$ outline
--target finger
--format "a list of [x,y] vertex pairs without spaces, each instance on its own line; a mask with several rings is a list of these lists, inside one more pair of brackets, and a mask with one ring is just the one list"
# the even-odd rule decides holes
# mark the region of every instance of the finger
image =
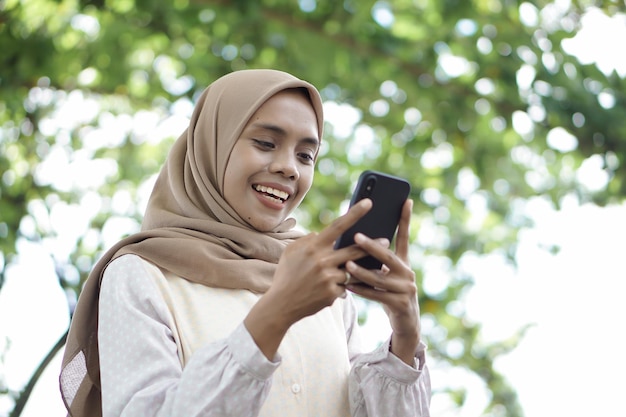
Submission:
[[[369,254],[357,245],[355,244],[338,249],[337,248],[334,252],[338,254],[342,254],[341,257],[345,257],[345,260],[353,259],[357,259],[368,255]],[[390,241],[386,238],[377,238],[373,240],[384,249],[389,249],[390,245]]]
[[360,283],[364,284],[369,287],[376,289],[378,291],[400,292],[403,288],[400,281],[399,283],[397,279],[391,279],[379,270],[368,270],[359,266],[353,261],[346,262],[346,271],[356,280]]
[[[363,298],[380,303],[388,314],[399,314],[404,316],[411,315],[410,311],[413,311],[416,316],[419,316],[417,300],[409,300],[405,294],[401,294],[385,291],[381,291],[366,285],[349,284],[346,289],[351,292],[358,295]],[[418,326],[420,325],[416,323],[411,327]]]
[[329,264],[337,265],[341,265],[345,264],[348,260],[356,260],[364,257],[368,255],[363,249],[356,245],[352,245],[339,249],[334,249],[328,256]]
[[346,263],[346,269],[352,278],[352,282],[346,287],[350,290],[369,299],[382,302],[390,306],[409,296],[411,299],[417,296],[417,289],[414,278],[414,274],[407,275],[406,279],[401,279],[400,276],[392,275],[388,275],[380,271],[367,270],[352,262]]
[[330,243],[334,242],[338,237],[352,226],[372,208],[372,201],[367,198],[361,200],[349,209],[347,213],[336,219],[328,226],[317,235],[322,241]]
[[396,239],[396,255],[406,263],[409,261],[409,242],[410,222],[413,205],[413,200],[408,199],[404,204],[402,209],[400,221],[399,221]]
[[396,305],[400,304],[401,300],[405,298],[404,294],[391,291],[379,287],[375,287],[358,281],[347,286],[346,289],[351,292],[369,300],[378,302],[385,306],[392,306],[396,310]]
[[379,244],[386,249],[387,249],[390,247],[390,243],[389,239],[385,238],[376,238],[375,241]]
[[369,300],[379,302],[383,304],[387,304],[391,302],[393,297],[398,295],[397,294],[373,287],[367,284],[359,282],[357,283],[351,283],[345,288],[348,290],[360,296]]
[[361,233],[356,233],[354,237],[355,243],[368,254],[372,256],[391,269],[402,267],[404,265],[404,261],[398,258],[395,253],[391,251],[387,248],[381,245],[374,240]]

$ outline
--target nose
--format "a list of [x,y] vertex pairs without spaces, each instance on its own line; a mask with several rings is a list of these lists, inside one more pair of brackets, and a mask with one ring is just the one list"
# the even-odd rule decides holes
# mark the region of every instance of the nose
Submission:
[[292,180],[296,180],[300,177],[297,163],[296,156],[289,152],[275,152],[275,157],[271,163],[269,168],[270,172],[280,174]]

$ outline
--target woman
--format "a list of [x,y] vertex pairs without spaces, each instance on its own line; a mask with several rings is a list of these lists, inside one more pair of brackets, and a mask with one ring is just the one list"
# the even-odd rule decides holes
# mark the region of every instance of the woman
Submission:
[[[119,242],[99,261],[83,289],[72,322],[60,378],[62,394],[71,416],[404,416],[429,416],[430,383],[419,331],[419,314],[414,277],[408,262],[408,231],[412,203],[405,202],[393,253],[388,243],[358,235],[355,246],[333,251],[334,240],[369,210],[372,201],[365,199],[321,232],[304,235],[294,229],[295,221],[288,217],[310,189],[323,129],[322,101],[315,87],[286,73],[272,70],[246,70],[228,74],[211,84],[200,97],[187,130],[175,143],[158,178],[148,204],[141,232]],[[390,340],[372,353],[360,353],[356,309],[349,291],[383,304],[393,330]],[[384,262],[384,271],[366,271],[352,262],[368,253]],[[369,285],[348,284],[348,277]]]

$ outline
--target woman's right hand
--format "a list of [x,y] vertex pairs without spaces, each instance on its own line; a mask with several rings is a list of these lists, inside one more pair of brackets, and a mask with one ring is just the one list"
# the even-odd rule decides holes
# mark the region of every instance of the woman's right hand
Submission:
[[[286,248],[279,261],[271,287],[250,311],[244,322],[246,327],[261,350],[270,360],[274,357],[284,335],[291,325],[303,318],[313,314],[332,304],[336,298],[345,294],[346,272],[339,267],[350,260],[355,260],[367,254],[355,245],[337,250],[333,247],[337,238],[354,224],[372,208],[372,202],[368,199],[363,199],[322,231],[318,233],[312,233],[293,242]],[[380,243],[388,246],[389,242],[384,241]]]
[[333,249],[335,242],[339,236],[357,222],[372,206],[371,200],[364,199],[350,209],[345,215],[341,216],[319,233],[312,233],[295,241],[286,248],[279,262],[272,285],[269,290],[267,295],[280,304],[282,313],[292,324],[305,317],[314,314],[323,308],[332,304],[336,298],[344,294],[345,290],[346,272],[341,266],[349,260],[358,259],[366,254],[355,245],[337,250]]

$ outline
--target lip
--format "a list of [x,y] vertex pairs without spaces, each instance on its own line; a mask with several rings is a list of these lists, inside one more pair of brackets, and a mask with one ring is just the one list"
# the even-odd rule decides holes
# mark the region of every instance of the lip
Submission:
[[258,185],[259,185],[268,187],[285,192],[289,195],[290,199],[295,193],[294,189],[291,187],[287,186],[283,184],[271,182],[256,182],[251,185],[253,186]]
[[[271,182],[254,182],[251,186],[251,188],[258,200],[264,205],[269,208],[276,210],[281,210],[285,208],[288,202],[293,196],[295,192],[293,188],[282,184]],[[287,193],[289,197],[285,201],[281,202],[274,201],[269,199],[262,194],[255,190],[254,186],[258,185],[263,186],[275,189]]]

